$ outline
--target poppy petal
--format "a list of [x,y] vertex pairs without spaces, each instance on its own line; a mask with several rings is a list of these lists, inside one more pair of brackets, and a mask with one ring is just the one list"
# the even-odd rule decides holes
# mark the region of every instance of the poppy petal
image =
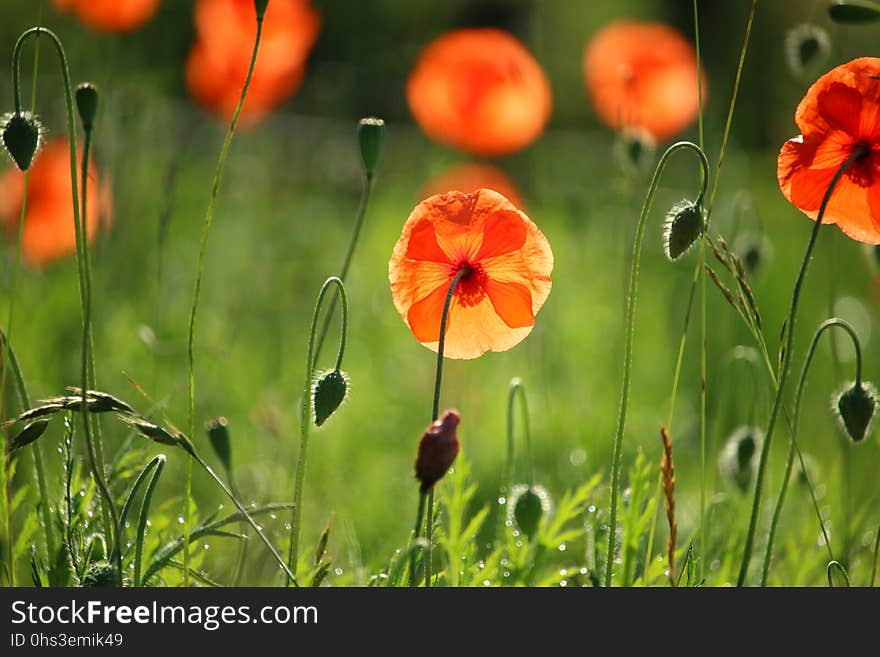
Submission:
[[423,219],[415,225],[409,238],[406,253],[407,258],[426,261],[441,262],[452,264],[448,256],[443,250],[438,243],[436,232],[432,223],[428,219]]
[[859,131],[859,120],[862,104],[862,97],[858,90],[839,82],[833,82],[829,87],[818,95],[818,111],[830,127],[842,130],[851,135],[857,135]]
[[[422,342],[439,342],[440,322],[448,291],[448,286],[439,286],[425,297],[412,305],[407,313],[407,321],[416,339]],[[451,317],[451,313],[447,318],[447,328]]]
[[526,286],[515,283],[506,283],[487,278],[483,285],[495,310],[501,319],[511,328],[519,328],[534,325],[534,315],[532,311],[532,299],[531,294]]
[[481,245],[473,259],[479,261],[513,252],[519,249],[524,245],[527,235],[527,227],[517,210],[505,210],[494,213],[485,220]]

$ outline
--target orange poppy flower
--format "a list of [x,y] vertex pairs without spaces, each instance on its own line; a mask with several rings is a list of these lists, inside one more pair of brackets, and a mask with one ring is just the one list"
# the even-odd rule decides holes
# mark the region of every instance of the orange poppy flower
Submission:
[[474,192],[480,189],[490,189],[502,195],[520,210],[526,211],[526,206],[518,189],[511,179],[499,168],[489,164],[479,163],[461,163],[447,169],[427,182],[422,188],[419,194],[421,200],[448,190],[454,190],[467,193]]
[[84,24],[93,29],[104,32],[126,32],[139,27],[148,21],[155,13],[159,6],[159,0],[53,0],[53,4],[61,11],[68,11],[74,14]]
[[[47,143],[37,155],[31,167],[27,196],[27,204],[22,237],[22,255],[30,265],[40,267],[76,252],[76,244],[72,200],[69,149],[67,139],[57,138]],[[0,219],[10,244],[16,244],[25,174],[14,167],[10,167],[0,177]],[[87,223],[87,232],[90,242],[94,240],[101,220],[109,218],[109,189],[100,185],[94,162],[90,161],[89,177],[87,189],[89,201]]]
[[822,200],[836,172],[857,149],[863,149],[863,154],[850,165],[835,187],[822,219],[823,223],[835,224],[852,239],[871,244],[880,244],[880,58],[864,57],[834,68],[813,84],[797,108],[795,120],[802,134],[787,141],[779,152],[777,173],[781,190],[785,198],[812,219],[816,220]]
[[551,113],[552,101],[549,83],[540,66],[524,46],[511,35],[498,29],[477,28],[453,31],[438,38],[424,49],[407,83],[407,100],[415,120],[430,138],[474,154],[484,156],[504,155],[524,148],[539,136]]
[[[198,0],[195,9],[196,41],[189,54],[186,65],[186,80],[190,95],[201,105],[226,121],[232,117],[246,78],[256,34],[256,12],[253,0]],[[318,35],[320,17],[308,0],[271,0],[263,20],[263,30],[258,56],[247,97],[241,113],[241,121],[246,124],[258,121],[297,90],[304,77],[306,59]]]
[[[625,128],[642,128],[659,141],[675,136],[695,120],[699,113],[696,54],[693,47],[679,32],[664,24],[617,20],[600,29],[586,46],[583,57],[583,70],[587,91],[596,112],[601,120],[616,131]],[[706,79],[704,74],[701,80],[703,103],[706,97]]]
[[466,267],[468,272],[456,286],[447,319],[444,356],[451,358],[472,359],[488,351],[504,351],[516,345],[531,332],[535,316],[550,293],[553,256],[549,243],[534,223],[505,198],[493,190],[481,189],[473,193],[451,192],[433,196],[418,204],[408,218],[389,262],[389,277],[394,305],[418,341],[433,350],[437,351],[443,309],[450,285],[458,272]]

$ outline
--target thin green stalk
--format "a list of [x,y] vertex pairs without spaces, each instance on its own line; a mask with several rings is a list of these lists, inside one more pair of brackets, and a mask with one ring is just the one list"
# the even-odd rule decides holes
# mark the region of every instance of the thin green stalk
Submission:
[[873,552],[874,552],[871,575],[869,586],[874,588],[875,584],[878,568],[878,558],[880,558],[880,526],[878,526],[877,536],[875,540]]
[[526,461],[527,465],[526,472],[527,483],[532,486],[534,477],[532,454],[530,424],[527,400],[524,385],[521,379],[516,378],[511,381],[508,398],[508,421],[507,425],[508,439],[508,473],[506,482],[509,490],[512,486],[515,424],[515,407],[517,392],[521,402],[523,429],[523,436],[526,448]]
[[346,343],[348,314],[347,299],[343,282],[338,277],[330,276],[322,285],[314,309],[310,326],[304,386],[300,408],[300,421],[301,431],[296,473],[293,516],[288,562],[289,571],[296,572],[298,557],[298,547],[302,514],[302,501],[310,426],[312,422],[311,413],[311,391],[312,387],[314,354],[317,326],[321,305],[327,293],[331,288],[335,288],[342,300],[341,327],[340,341],[336,363],[337,371],[341,368]]
[[[779,494],[773,514],[764,557],[762,569],[761,587],[766,585],[772,558],[773,545],[776,531],[785,499],[793,465],[797,442],[797,435],[802,395],[806,380],[819,340],[826,330],[835,327],[841,328],[849,335],[855,348],[856,360],[856,383],[861,383],[862,353],[860,343],[854,328],[847,321],[837,318],[833,318],[822,322],[815,333],[808,350],[797,386],[794,401],[791,442]],[[826,532],[824,524],[820,516],[820,522],[825,542],[829,555],[829,561],[835,561],[831,548],[829,537]],[[802,461],[801,466],[806,477],[807,472]]]
[[[415,524],[413,532],[412,541],[415,541],[420,535],[424,517],[424,513],[427,499],[427,492],[420,491],[418,507]],[[409,587],[416,587],[416,563],[417,565],[416,551],[411,548],[410,555]]]
[[827,205],[836,186],[840,179],[852,163],[865,155],[867,148],[860,144],[838,169],[835,173],[823,198],[814,224],[794,287],[790,309],[786,325],[786,339],[779,376],[779,381],[760,456],[756,478],[755,489],[748,531],[741,565],[736,586],[743,586],[748,572],[756,529],[764,475],[775,422],[782,403],[782,398],[790,366],[794,339],[796,315],[800,296],[806,273],[819,232]]
[[[206,252],[207,240],[212,222],[214,209],[228,152],[251,81],[255,65],[263,27],[263,14],[257,11],[257,27],[253,50],[244,84],[236,107],[225,137],[216,168],[208,204],[203,222],[197,270],[189,321],[187,350],[189,419],[188,426],[190,435],[195,435],[195,400],[194,353],[197,313]],[[186,467],[184,505],[184,586],[188,586],[190,569],[189,538],[191,521],[192,465],[188,460]]]
[[[47,35],[54,46],[58,55],[62,75],[66,110],[70,157],[72,201],[74,217],[78,275],[83,321],[84,345],[89,337],[90,297],[90,284],[88,278],[87,253],[79,202],[76,153],[76,135],[73,106],[72,89],[66,56],[60,40],[52,31],[42,27],[34,27],[24,32],[17,41],[13,55],[13,87],[16,113],[21,112],[20,75],[20,61],[23,45],[29,37],[41,34]],[[117,529],[116,523],[118,518],[110,493],[104,478],[103,465],[91,435],[89,424],[89,415],[83,389],[82,418],[91,467],[95,481],[100,493],[102,514],[104,518],[104,532],[108,546],[112,545]],[[88,349],[84,346],[84,361],[85,381],[88,371]]]
[[620,401],[615,437],[612,467],[611,500],[608,547],[606,562],[605,586],[611,586],[612,579],[618,502],[618,492],[622,455],[622,445],[625,428],[632,362],[632,353],[634,333],[634,319],[641,248],[649,211],[662,173],[670,156],[678,150],[689,149],[697,155],[701,164],[702,176],[701,190],[696,202],[697,207],[701,207],[707,189],[709,164],[704,152],[695,144],[684,140],[671,145],[660,158],[651,181],[638,224],[634,243],[627,299],[625,329],[624,367]]
[[[362,227],[373,189],[375,176],[370,172],[365,172],[365,181],[360,203],[353,230],[348,247],[338,278],[344,283],[346,279]],[[326,314],[316,345],[312,367],[316,367],[324,341],[328,332],[336,306],[339,297],[334,293],[330,301],[330,305]]]

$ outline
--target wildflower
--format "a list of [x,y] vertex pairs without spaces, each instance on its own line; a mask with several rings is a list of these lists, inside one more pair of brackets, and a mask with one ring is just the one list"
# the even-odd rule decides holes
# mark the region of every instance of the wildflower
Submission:
[[[678,31],[661,24],[617,20],[600,29],[586,46],[583,57],[583,71],[588,94],[600,119],[614,130],[641,128],[659,142],[679,133],[697,118],[699,111],[696,55],[692,46]],[[704,73],[701,79],[703,103],[706,97],[706,81]]]
[[457,427],[460,422],[460,414],[454,410],[446,410],[440,419],[434,421],[425,431],[420,441],[415,466],[416,477],[421,483],[421,489],[423,493],[429,490],[443,477],[454,461],[459,451],[459,443],[457,435]]
[[531,332],[535,316],[550,293],[553,256],[549,243],[534,223],[505,198],[492,190],[481,189],[471,194],[454,191],[430,197],[417,205],[407,220],[389,263],[389,277],[394,305],[418,340],[433,351],[438,349],[441,318],[449,288],[456,275],[463,273],[454,291],[447,319],[444,355],[451,358],[474,358],[489,350],[504,351],[516,345]]
[[779,154],[777,174],[781,190],[786,199],[815,221],[824,196],[837,172],[850,157],[855,157],[835,187],[823,215],[823,223],[835,224],[852,239],[871,244],[880,244],[880,58],[864,57],[837,67],[824,75],[812,85],[796,110],[795,120],[802,134],[785,142]]
[[[257,16],[254,0],[198,0],[195,9],[196,41],[190,51],[186,65],[186,82],[190,95],[203,107],[226,121],[231,118],[238,103],[250,63],[257,27]],[[247,96],[240,117],[245,124],[257,122],[297,90],[304,78],[306,59],[317,38],[321,18],[308,0],[272,0],[267,7],[257,59]]]
[[533,142],[541,133],[552,109],[552,101],[549,83],[542,69],[525,47],[511,35],[499,29],[477,28],[456,30],[441,36],[424,49],[407,83],[407,99],[414,118],[427,135],[438,142],[481,156],[496,156],[518,151]]
[[[32,266],[40,267],[74,253],[76,249],[76,241],[72,197],[69,147],[66,139],[56,139],[47,143],[30,168],[30,178],[27,193],[27,204],[22,237],[22,252],[25,259]],[[24,174],[13,167],[0,175],[0,223],[10,241],[14,243],[17,235],[24,187]],[[89,240],[94,241],[101,221],[110,224],[110,204],[109,187],[101,184],[93,161],[89,166],[88,197],[93,200],[88,206],[86,226]]]
[[460,163],[448,168],[430,180],[424,185],[419,193],[419,198],[423,200],[431,196],[450,190],[471,193],[479,189],[490,189],[500,194],[506,198],[519,210],[526,211],[526,206],[519,191],[513,181],[500,168],[484,163]]
[[85,25],[92,29],[103,32],[125,32],[136,29],[151,19],[159,7],[159,0],[52,0],[55,7],[61,11],[72,13]]

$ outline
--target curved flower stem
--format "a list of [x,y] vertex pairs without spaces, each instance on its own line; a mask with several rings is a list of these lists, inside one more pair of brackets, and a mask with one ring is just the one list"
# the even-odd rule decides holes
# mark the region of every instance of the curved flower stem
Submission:
[[[446,294],[446,300],[443,304],[443,313],[440,317],[440,335],[437,345],[437,373],[434,379],[434,401],[431,412],[431,422],[435,422],[440,414],[440,387],[443,381],[443,351],[446,345],[446,326],[449,315],[449,308],[452,304],[452,298],[455,292],[455,288],[460,280],[472,272],[470,267],[462,267],[455,274],[449,286],[449,290]],[[425,588],[431,588],[431,561],[433,550],[431,542],[434,538],[434,489],[432,488],[429,492],[420,494],[423,499],[426,495],[428,499],[427,521],[425,531],[425,537],[428,541],[427,553],[425,557]],[[418,529],[421,525],[421,520],[417,523],[414,539],[419,537]],[[419,500],[419,514],[421,514],[422,501]]]
[[311,423],[311,391],[314,368],[313,367],[317,324],[321,306],[327,292],[334,286],[342,300],[341,333],[336,363],[336,370],[341,368],[346,342],[348,315],[347,299],[343,282],[337,277],[331,276],[324,282],[319,293],[314,310],[310,327],[305,377],[301,403],[301,429],[296,474],[293,515],[288,562],[288,584],[296,570],[298,555],[298,546],[302,513],[302,502],[309,434]]
[[824,195],[814,224],[794,287],[788,319],[785,325],[786,339],[778,381],[778,385],[762,447],[756,478],[754,495],[743,557],[737,581],[737,586],[743,586],[747,575],[755,536],[763,482],[773,431],[778,414],[782,404],[782,398],[790,367],[792,350],[794,341],[795,323],[799,299],[807,270],[829,200],[840,179],[852,163],[865,155],[867,148],[860,144],[836,171]]
[[[87,381],[90,352],[87,347],[90,334],[90,287],[86,240],[83,230],[84,224],[80,213],[76,153],[76,136],[71,82],[65,53],[60,40],[52,31],[42,27],[33,27],[23,33],[16,43],[13,55],[13,84],[15,111],[21,112],[20,75],[20,62],[22,47],[28,38],[41,34],[47,35],[57,51],[62,75],[66,110],[70,157],[72,202],[74,218],[78,273],[83,322],[84,346],[83,350],[84,374],[83,379]],[[82,419],[92,472],[100,493],[105,537],[108,546],[112,546],[118,531],[116,510],[105,477],[101,450],[91,435],[89,413],[83,389]],[[116,574],[121,579],[121,571]]]
[[606,559],[605,586],[611,586],[613,570],[614,548],[615,544],[619,482],[622,454],[622,445],[625,428],[632,362],[632,350],[634,334],[634,319],[641,248],[648,215],[662,173],[671,155],[679,150],[687,149],[693,151],[698,157],[701,165],[702,177],[701,189],[695,203],[701,208],[708,184],[709,166],[708,161],[702,149],[692,142],[681,141],[670,146],[660,159],[654,172],[640,216],[634,243],[631,269],[628,289],[625,330],[624,367],[619,410],[617,420],[612,467],[611,500],[608,547]]
[[[791,441],[781,487],[772,518],[762,569],[761,586],[765,586],[768,578],[776,530],[784,503],[791,474],[795,453],[800,457],[801,465],[804,475],[808,476],[802,455],[797,447],[797,433],[801,400],[806,378],[820,338],[825,331],[834,327],[843,329],[849,336],[854,346],[856,358],[856,375],[855,380],[857,384],[861,382],[862,358],[862,352],[859,340],[854,328],[845,320],[838,318],[832,318],[822,322],[815,333],[808,350],[797,386],[794,401]],[[831,549],[830,540],[820,514],[819,520],[824,539],[829,555],[829,561],[834,561],[834,556]]]
[[523,426],[523,436],[525,441],[527,466],[526,475],[528,484],[532,486],[534,479],[532,456],[530,424],[527,400],[523,381],[517,377],[512,380],[509,388],[507,424],[507,471],[505,481],[508,492],[512,489],[514,464],[515,404],[518,392],[521,403]]
[[[350,266],[359,237],[373,189],[375,177],[373,173],[366,172],[363,192],[349,244],[338,278],[344,283]],[[339,298],[335,293],[332,298],[316,343],[312,367],[315,368],[334,313]]]
[[[257,11],[257,29],[252,53],[245,81],[236,107],[225,137],[216,168],[209,201],[203,221],[197,271],[189,320],[187,353],[189,418],[188,429],[191,436],[195,434],[195,401],[194,352],[197,314],[208,236],[212,222],[214,209],[228,152],[252,78],[262,34],[263,22],[263,14]],[[183,567],[184,586],[189,586],[190,564],[189,540],[191,519],[190,515],[191,499],[192,465],[188,460],[186,468],[184,511],[184,530]]]

